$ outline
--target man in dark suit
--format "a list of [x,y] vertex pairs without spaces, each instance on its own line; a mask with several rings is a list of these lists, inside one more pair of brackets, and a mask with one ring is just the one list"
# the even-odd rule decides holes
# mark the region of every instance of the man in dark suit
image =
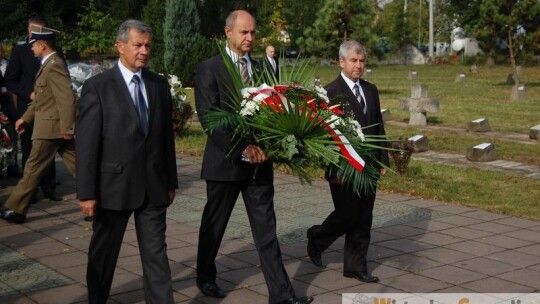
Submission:
[[[338,178],[327,170],[326,177],[329,181],[332,198],[335,209],[325,220],[321,225],[315,225],[308,229],[308,254],[312,262],[322,268],[321,254],[339,237],[345,233],[344,258],[343,272],[345,277],[352,277],[364,282],[377,282],[378,278],[369,273],[367,267],[367,254],[370,240],[375,194],[357,196],[353,190],[343,188]],[[366,52],[364,46],[355,41],[347,41],[341,44],[339,51],[341,74],[333,81],[328,84],[325,88],[332,104],[341,104],[345,110],[352,110],[355,118],[361,126],[370,126],[363,129],[363,133],[369,135],[385,135],[380,106],[379,95],[376,86],[360,78],[365,71]],[[385,165],[389,164],[388,153],[384,150],[379,149],[374,151],[374,156]],[[380,175],[386,174],[386,170],[375,163],[369,163],[380,169]]]
[[93,216],[93,233],[89,247],[87,272],[88,294],[88,303],[106,303],[110,290],[117,261],[128,220],[133,213],[143,269],[145,297],[146,303],[174,303],[170,269],[165,238],[166,226],[166,210],[173,201],[178,183],[177,178],[175,148],[172,121],[172,102],[168,80],[162,76],[145,69],[149,61],[152,38],[152,28],[138,20],[126,20],[118,28],[116,46],[119,53],[119,60],[116,66],[85,81],[80,98],[79,116],[76,125],[76,152],[77,194],[82,212],[88,216]]
[[265,50],[264,63],[269,71],[273,74],[275,79],[274,79],[276,83],[279,83],[280,79],[279,78],[279,64],[278,57],[276,54],[275,48],[271,45],[268,45]]
[[[312,302],[312,297],[297,298],[283,264],[276,232],[276,222],[273,197],[274,193],[272,162],[267,160],[265,153],[259,146],[247,142],[241,143],[231,152],[235,142],[232,137],[232,130],[218,129],[208,134],[208,139],[203,159],[201,178],[206,180],[207,188],[207,201],[202,217],[199,235],[197,262],[197,285],[204,295],[220,298],[225,297],[225,293],[216,283],[216,269],[215,260],[230,216],[238,196],[242,193],[250,223],[253,236],[268,289],[270,303],[281,303],[304,304]],[[197,112],[204,128],[206,128],[206,113],[213,107],[230,110],[232,80],[225,67],[222,56],[218,55],[201,62],[198,67],[195,79],[195,97]],[[240,10],[231,12],[226,20],[225,32],[227,39],[226,52],[244,76],[244,83],[250,83],[249,78],[257,71],[255,62],[248,55],[254,46],[255,38],[255,20],[248,12]]]
[[[16,110],[17,117],[9,119],[19,119],[26,110],[35,97],[34,91],[34,81],[41,64],[40,60],[34,56],[29,39],[33,28],[40,28],[46,25],[45,19],[36,16],[29,19],[28,24],[28,37],[25,43],[14,46],[5,74],[5,79],[7,90],[16,95],[17,99]],[[40,185],[44,196],[53,201],[59,201],[63,199],[56,194],[56,175],[55,164],[53,161],[43,174]],[[26,162],[30,154],[32,146],[32,135],[33,123],[28,123],[25,127],[26,131],[20,135],[22,158],[22,169],[24,170]],[[17,177],[22,176],[17,166],[12,166],[8,168],[8,174]]]
[[75,171],[75,151],[73,139],[76,113],[76,99],[71,86],[71,80],[65,62],[56,52],[55,41],[55,33],[44,28],[39,32],[32,32],[31,40],[33,53],[43,61],[37,73],[34,88],[33,101],[20,119],[16,121],[15,126],[18,133],[26,133],[25,126],[32,122],[35,126],[32,133],[33,147],[24,170],[23,175],[10,195],[5,205],[8,209],[3,211],[0,216],[10,222],[21,224],[26,220],[26,214],[33,195],[39,184],[41,176],[53,162],[57,152],[61,155],[69,170],[73,175]]

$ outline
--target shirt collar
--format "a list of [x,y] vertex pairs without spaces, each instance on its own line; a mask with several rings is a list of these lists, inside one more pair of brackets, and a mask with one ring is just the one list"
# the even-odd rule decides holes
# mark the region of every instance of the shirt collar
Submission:
[[49,54],[44,57],[42,57],[41,62],[41,64],[45,63],[48,58],[52,55],[56,53],[57,52],[53,52]]
[[120,60],[118,60],[118,63],[119,69],[128,87],[133,77],[133,75],[138,75],[142,82],[142,69],[140,69],[135,73],[134,73],[126,67],[124,66]]

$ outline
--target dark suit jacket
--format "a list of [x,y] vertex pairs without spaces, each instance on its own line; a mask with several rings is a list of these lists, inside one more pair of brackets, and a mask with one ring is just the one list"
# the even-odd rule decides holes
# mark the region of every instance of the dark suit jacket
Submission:
[[264,55],[263,58],[263,62],[266,67],[269,71],[273,72],[274,76],[278,83],[279,83],[280,80],[279,75],[279,61],[277,56],[274,57],[274,60],[276,64],[276,70],[274,71],[271,63],[270,62],[270,61],[266,55]]
[[27,105],[30,101],[30,96],[34,89],[34,81],[41,64],[39,60],[35,57],[30,44],[26,43],[13,46],[12,53],[5,74],[5,79],[7,90],[17,96],[17,119],[27,110]]
[[[362,129],[363,133],[367,135],[385,135],[385,133],[381,111],[378,90],[376,86],[360,78],[360,84],[366,98],[367,112],[364,116],[359,103],[354,94],[340,74],[339,74],[337,78],[325,86],[331,105],[336,104],[341,104],[344,111],[352,111],[356,120],[363,127],[375,125],[371,127]],[[389,165],[389,159],[387,151],[379,149],[373,152],[374,155],[378,160],[386,165]],[[385,146],[385,142],[380,142],[379,146]],[[370,162],[366,158],[365,162]]]
[[77,194],[79,199],[96,199],[99,207],[115,210],[127,210],[139,208],[147,195],[150,206],[163,206],[168,204],[168,191],[176,189],[178,185],[174,140],[172,125],[172,103],[168,81],[163,77],[147,70],[141,71],[148,98],[149,131],[146,137],[140,128],[138,115],[127,86],[117,65],[108,70],[89,79],[84,83],[79,104],[79,115],[76,125],[76,160]]
[[[233,137],[232,130],[220,128],[208,134],[208,138],[204,154],[201,175],[202,179],[217,181],[239,181],[251,178],[254,171],[255,166],[249,164],[240,160],[242,152],[249,143],[246,141],[242,141],[237,145],[238,141]],[[231,78],[228,73],[223,62],[221,55],[218,55],[201,62],[198,66],[195,78],[195,99],[197,112],[202,125],[205,130],[207,128],[206,117],[208,110],[214,107],[228,111],[232,111],[230,106],[231,100],[230,88],[233,86]],[[257,173],[257,180],[273,181],[273,176],[272,163],[268,161],[258,166]],[[260,72],[260,68],[256,62],[252,60],[252,69],[254,73]]]

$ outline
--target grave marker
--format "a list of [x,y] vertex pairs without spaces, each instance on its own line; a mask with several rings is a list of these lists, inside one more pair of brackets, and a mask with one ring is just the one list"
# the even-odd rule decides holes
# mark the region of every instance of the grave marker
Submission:
[[530,129],[530,139],[533,139],[540,140],[540,124],[538,124]]
[[477,145],[468,149],[467,151],[467,155],[466,156],[468,160],[475,162],[485,162],[492,161],[496,160],[496,153],[495,146],[491,143],[484,143]]
[[401,98],[399,108],[402,110],[408,110],[410,113],[409,125],[423,126],[427,125],[426,112],[430,112],[434,113],[439,111],[439,103],[438,99],[428,98],[428,85],[411,85],[411,98]]
[[410,142],[413,148],[413,152],[416,153],[421,152],[428,151],[429,147],[429,145],[427,137],[423,135],[415,135],[415,136],[408,138],[408,142]]
[[467,130],[471,132],[486,132],[490,131],[490,126],[488,120],[484,118],[481,118],[477,119],[467,123]]

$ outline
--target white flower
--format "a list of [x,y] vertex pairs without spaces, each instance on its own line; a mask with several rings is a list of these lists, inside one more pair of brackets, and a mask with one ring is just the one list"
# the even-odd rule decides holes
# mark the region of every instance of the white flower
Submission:
[[365,137],[362,131],[361,125],[355,120],[351,120],[350,123],[355,126],[355,130],[358,136],[362,141],[363,142],[365,141]]
[[328,100],[327,92],[323,87],[319,86],[315,86],[315,89],[319,97],[325,100],[326,103],[329,103],[329,98]]
[[239,113],[240,115],[245,116],[252,116],[259,110],[259,106],[258,103],[252,100],[248,100],[244,99],[241,103],[242,108]]

